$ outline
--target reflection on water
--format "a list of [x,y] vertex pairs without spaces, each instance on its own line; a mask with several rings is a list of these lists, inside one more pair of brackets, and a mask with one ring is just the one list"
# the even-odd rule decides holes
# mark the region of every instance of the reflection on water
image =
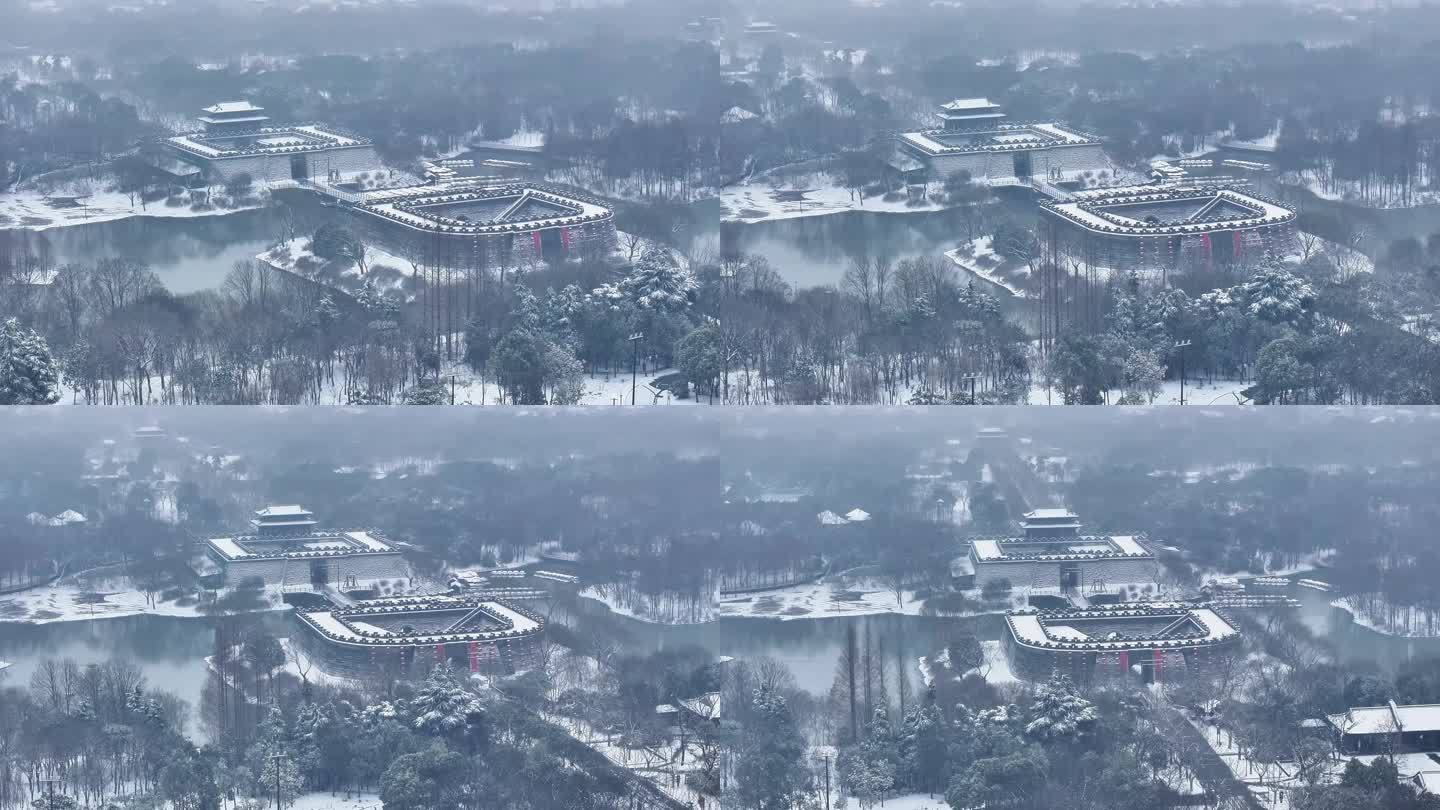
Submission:
[[170,292],[181,294],[218,287],[236,261],[250,260],[275,242],[289,225],[295,227],[298,233],[312,233],[324,219],[333,216],[332,209],[322,208],[309,192],[278,193],[269,207],[218,215],[195,217],[133,217],[112,221],[73,225],[41,231],[0,230],[0,248],[14,256],[29,255],[37,257],[44,266],[57,267],[71,262],[92,264],[100,259],[122,257],[139,259],[150,265]]
[[1357,663],[1370,661],[1384,669],[1393,670],[1403,662],[1417,658],[1440,656],[1440,638],[1403,638],[1385,635],[1356,623],[1349,612],[1330,605],[1334,594],[1296,586],[1294,595],[1301,601],[1301,620],[1311,631],[1335,647],[1343,661]]
[[[839,286],[846,270],[859,258],[886,258],[892,263],[923,256],[943,259],[943,253],[959,246],[970,235],[983,236],[987,228],[972,219],[973,215],[959,208],[911,213],[887,213],[858,210],[816,216],[746,223],[731,221],[718,224],[718,241],[722,255],[731,256],[739,254],[762,256],[791,287]],[[989,217],[1014,217],[1026,222],[1034,216],[1033,206],[1019,194],[1003,194]],[[1026,305],[999,285],[965,274],[987,292],[1001,299],[1002,309],[1014,319],[1022,317]]]
[[[36,625],[0,623],[0,658],[14,665],[5,672],[3,685],[13,687],[26,687],[33,672],[45,659],[72,660],[81,666],[113,659],[132,660],[145,675],[147,688],[172,693],[189,703],[191,732],[197,730],[200,700],[207,672],[203,659],[213,651],[214,625],[212,619],[148,616],[131,616]],[[287,635],[289,625],[284,614],[274,613],[255,617],[271,632],[281,636]]]
[[853,625],[862,641],[867,633],[884,642],[888,664],[896,658],[896,647],[918,686],[918,670],[915,665],[919,656],[931,654],[957,635],[969,633],[981,639],[998,639],[1004,623],[999,616],[956,618],[889,615],[782,620],[762,618],[726,618],[706,624],[669,626],[647,623],[613,614],[596,602],[584,601],[583,614],[573,621],[582,635],[612,638],[631,651],[651,651],[682,646],[698,646],[717,656],[728,656],[739,659],[772,658],[788,666],[801,688],[818,695],[826,694],[831,687],[846,639],[847,628]]
[[[888,658],[895,661],[897,648],[918,687],[917,657],[934,652],[955,636],[968,633],[983,639],[998,639],[1005,628],[1000,616],[953,618],[890,615],[789,620],[732,617],[703,625],[661,626],[614,615],[598,603],[583,599],[582,613],[569,621],[580,633],[614,640],[630,650],[645,651],[694,645],[718,656],[775,658],[790,668],[802,689],[821,696],[830,690],[849,626],[885,642]],[[149,687],[174,693],[192,704],[191,723],[194,730],[206,672],[203,659],[212,652],[215,628],[211,619],[138,616],[36,625],[0,623],[0,659],[15,664],[5,675],[4,685],[24,687],[41,660],[70,658],[83,665],[113,658],[129,658],[145,673]],[[1348,614],[1329,606],[1330,595],[1298,587],[1303,620],[1318,634],[1333,643],[1347,662],[1372,661],[1389,670],[1414,657],[1440,655],[1440,639],[1399,639],[1378,634],[1351,621]],[[297,631],[285,613],[270,613],[252,617],[276,636],[286,637]]]

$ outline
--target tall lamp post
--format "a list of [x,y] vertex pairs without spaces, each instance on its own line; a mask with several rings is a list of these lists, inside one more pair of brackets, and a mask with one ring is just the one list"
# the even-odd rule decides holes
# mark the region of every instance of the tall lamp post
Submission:
[[812,755],[813,759],[824,763],[824,801],[823,810],[831,810],[830,765],[836,754],[835,747],[826,745],[817,747]]
[[732,284],[737,275],[737,270],[734,264],[730,262],[723,262],[719,271],[722,286],[721,299],[720,326],[722,341],[722,404],[728,403],[728,369],[729,357],[728,334],[728,305]]
[[1180,405],[1185,405],[1185,349],[1193,344],[1188,340],[1183,341],[1178,341],[1173,345],[1179,354],[1180,364]]
[[281,779],[281,761],[285,758],[283,754],[274,754],[269,757],[269,760],[274,763],[275,773],[275,807],[279,810],[282,808]]
[[982,376],[977,373],[968,373],[961,376],[961,381],[968,381],[970,398],[968,404],[973,405],[977,405],[976,394],[976,390],[977,380]]
[[633,333],[628,337],[628,341],[632,344],[632,397],[631,404],[633,407],[636,403],[637,378],[638,372],[638,350],[640,342],[644,337],[644,333],[638,331]]

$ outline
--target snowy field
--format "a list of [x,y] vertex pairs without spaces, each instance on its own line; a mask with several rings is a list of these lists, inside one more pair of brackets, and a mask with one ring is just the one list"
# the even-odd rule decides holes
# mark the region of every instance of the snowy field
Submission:
[[1409,638],[1433,638],[1440,635],[1433,622],[1428,620],[1424,612],[1403,608],[1390,608],[1382,598],[1374,597],[1368,601],[1373,604],[1365,604],[1357,597],[1351,596],[1332,600],[1331,605],[1349,613],[1357,624],[1381,634]]
[[906,794],[885,799],[875,807],[881,807],[885,810],[951,810],[943,796],[933,796],[926,794]]
[[[1217,380],[1208,383],[1200,380],[1186,379],[1185,386],[1185,406],[1230,405],[1239,405],[1250,403],[1242,394],[1252,383],[1235,380]],[[1029,405],[1064,405],[1059,389],[1047,389],[1041,381],[1032,385],[1028,401]],[[1161,386],[1161,393],[1155,398],[1153,405],[1180,405],[1180,380],[1164,380]],[[1112,400],[1119,397],[1121,392],[1112,392]]]
[[721,189],[718,194],[722,207],[722,219],[749,223],[816,216],[856,210],[889,213],[904,213],[942,210],[945,206],[926,201],[911,206],[906,197],[889,203],[880,197],[861,198],[859,193],[833,184],[824,174],[797,179],[798,186],[789,184],[776,189],[768,183],[754,181]]
[[[131,616],[143,614],[173,617],[193,617],[202,615],[199,602],[192,597],[165,601],[159,593],[152,594],[153,606],[144,592],[135,588],[129,578],[112,566],[67,576],[57,583],[28,590],[0,598],[0,621],[38,624]],[[279,608],[279,598],[273,598],[271,609]]]
[[1012,281],[998,273],[1001,260],[992,247],[993,236],[984,236],[976,239],[966,247],[953,249],[944,253],[945,257],[963,271],[967,272],[1003,288],[1018,298],[1025,298],[1028,294]]
[[924,603],[909,590],[903,591],[903,599],[898,600],[894,592],[878,584],[860,580],[832,581],[828,579],[772,591],[724,597],[720,603],[720,617],[737,617],[777,618],[783,620],[875,615],[883,614],[920,615]]
[[287,810],[382,810],[383,804],[377,794],[366,793],[348,794],[332,794],[328,792],[317,792],[300,795],[292,804],[287,805]]
[[222,215],[265,206],[264,194],[254,198],[254,203],[226,208],[216,207],[201,211],[193,211],[188,205],[168,206],[162,201],[147,203],[143,208],[137,200],[133,205],[128,194],[112,191],[97,192],[85,198],[81,207],[57,208],[47,203],[45,194],[31,191],[15,193],[0,193],[0,227],[30,230],[43,230],[71,225],[112,221],[138,216],[162,218],[186,218]]
[[[350,292],[360,287],[364,277],[357,263],[349,260],[332,266],[337,267],[335,279],[316,275],[313,270],[305,269],[302,265],[313,268],[329,264],[310,251],[311,236],[301,236],[256,255],[256,259],[278,269]],[[414,265],[407,260],[367,243],[365,247],[366,272],[373,278],[384,281],[376,284],[382,289],[401,289],[404,279],[414,274]],[[396,272],[374,272],[385,267]]]

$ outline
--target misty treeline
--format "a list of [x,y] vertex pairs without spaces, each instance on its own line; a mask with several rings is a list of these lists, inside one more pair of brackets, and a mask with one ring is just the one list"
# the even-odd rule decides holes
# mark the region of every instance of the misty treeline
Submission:
[[1424,493],[1435,486],[1440,471],[1432,462],[1388,465],[1371,472],[1351,467],[1334,469],[1269,466],[1248,469],[1224,467],[1200,470],[1192,477],[1183,472],[1158,474],[1151,468],[1121,464],[1089,468],[1081,473],[1070,488],[1070,503],[1097,530],[1118,531],[1123,527],[1145,526],[1149,533],[1179,547],[1179,554],[1166,561],[1167,569],[1184,584],[1196,585],[1216,573],[1265,573],[1325,559],[1335,591],[1367,622],[1406,634],[1431,634],[1440,619],[1440,591],[1429,574],[1440,561],[1433,547],[1431,529],[1440,512]]
[[[0,132],[0,163],[12,183],[82,162],[93,166],[132,154],[140,141],[158,136],[219,99],[248,98],[276,121],[322,120],[372,139],[387,164],[417,171],[421,157],[459,153],[472,140],[503,141],[519,134],[547,139],[546,156],[560,176],[618,196],[690,200],[698,188],[715,183],[721,115],[732,105],[734,91],[720,77],[718,54],[699,44],[647,39],[617,49],[593,41],[533,49],[504,45],[458,47],[408,55],[340,53],[289,60],[259,58],[245,65],[203,66],[178,55],[146,62],[122,60],[108,64],[100,80],[93,61],[37,77],[52,83],[24,84],[13,74],[0,83],[0,105],[13,112]],[[52,185],[69,178],[56,173],[41,179]]]
[[[488,686],[441,667],[412,678],[376,677],[342,689],[312,679],[312,665],[255,622],[235,620],[233,631],[217,632],[216,666],[208,673],[203,706],[192,707],[166,693],[149,689],[135,665],[116,660],[81,666],[70,660],[41,660],[27,683],[0,685],[0,806],[45,808],[174,806],[203,810],[265,807],[278,798],[288,805],[304,792],[328,791],[337,795],[360,791],[378,793],[385,806],[407,810],[439,808],[640,808],[653,806],[653,796],[603,757],[543,718],[545,672],[533,672]],[[194,733],[187,717],[198,710],[202,734]]]

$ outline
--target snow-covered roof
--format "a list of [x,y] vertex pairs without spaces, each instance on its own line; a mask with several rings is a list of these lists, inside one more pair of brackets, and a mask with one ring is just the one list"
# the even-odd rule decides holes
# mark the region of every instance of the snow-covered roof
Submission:
[[1026,513],[1022,516],[1028,520],[1045,520],[1076,519],[1078,516],[1070,510],[1066,508],[1038,508]]
[[[499,600],[448,596],[427,596],[423,597],[395,597],[361,601],[350,607],[336,607],[329,610],[301,612],[297,614],[301,620],[331,641],[349,646],[376,647],[405,646],[426,646],[471,641],[497,640],[534,634],[544,629],[544,620],[526,611]],[[428,614],[434,617],[437,612],[458,615],[460,619],[449,623],[449,629],[405,631],[381,628],[366,620],[385,618],[392,621],[410,614]],[[463,625],[476,615],[498,626],[481,629],[464,629]]]
[[210,160],[267,155],[296,154],[338,149],[346,149],[369,145],[369,140],[350,135],[325,125],[307,124],[300,125],[258,128],[243,135],[231,134],[188,134],[171,137],[164,142],[172,148],[190,155]]
[[818,522],[822,525],[843,525],[848,523],[849,521],[834,512],[826,509],[817,515]]
[[285,505],[272,505],[255,511],[256,516],[261,518],[282,517],[291,517],[300,516],[311,517],[313,513],[299,505],[295,504],[289,504]]
[[[1196,235],[1216,230],[1235,231],[1287,224],[1295,219],[1294,211],[1270,200],[1234,187],[1186,184],[1119,187],[1076,192],[1065,201],[1045,201],[1041,209],[1093,233],[1144,237]],[[1198,203],[1197,212],[1184,222],[1157,222],[1143,218],[1146,207],[1187,201]],[[1241,211],[1231,216],[1213,217],[1211,211],[1222,204]]]
[[758,114],[737,105],[723,113],[721,119],[722,123],[739,123],[752,120],[759,118]]
[[977,560],[986,561],[999,559],[1004,556],[1000,549],[999,542],[993,539],[978,539],[971,542],[972,550]]
[[[1059,650],[1115,650],[1195,647],[1238,638],[1238,630],[1211,608],[1184,603],[1162,602],[1147,602],[1127,606],[1041,611],[1030,609],[1006,613],[1006,620],[1014,641],[1025,646]],[[1157,633],[1146,633],[1129,638],[1110,639],[1090,637],[1074,625],[1088,620],[1104,620],[1108,627],[1128,619],[1152,622],[1157,619],[1172,620],[1171,626]],[[1170,628],[1178,627],[1187,621],[1193,630],[1183,635],[1172,635]]]
[[851,522],[861,522],[869,520],[872,515],[860,508],[855,508],[845,514],[846,519]]
[[248,101],[235,101],[233,102],[221,102],[202,109],[204,113],[215,115],[257,112],[261,112],[264,108],[254,105]]
[[977,110],[997,107],[1000,106],[983,97],[975,98],[954,99],[941,105],[941,108],[947,111],[960,111]]
[[206,546],[222,563],[267,558],[281,558],[302,559],[329,558],[367,554],[399,554],[393,546],[374,532],[366,530],[349,530],[340,532],[328,531],[316,531],[277,538],[273,536],[244,536],[211,538],[206,540]]
[[1415,774],[1412,778],[1415,785],[1420,791],[1432,794],[1440,794],[1440,770],[1427,770]]
[[1357,735],[1413,732],[1431,732],[1440,731],[1440,704],[1420,704],[1398,705],[1392,701],[1383,706],[1355,707],[1342,714],[1329,715],[1327,719],[1340,733]]
[[1153,559],[1153,554],[1134,536],[1068,536],[1062,539],[1008,538],[978,538],[970,541],[973,558],[979,562],[1050,562],[1100,560],[1120,558],[1133,559]]
[[710,720],[719,720],[721,716],[721,694],[717,692],[712,692],[701,696],[681,701],[682,706],[700,718]]
[[68,509],[56,515],[54,519],[62,524],[82,523],[87,522],[87,518],[82,514],[73,510]]
[[392,548],[385,542],[374,537],[365,531],[352,531],[345,532],[345,536],[358,543],[367,549],[373,551],[387,551]]
[[1073,130],[1059,123],[1022,124],[976,121],[980,128],[963,131],[931,130],[902,133],[898,138],[901,145],[926,157],[979,153],[997,153],[1041,150],[1084,145],[1097,145],[1101,143],[1099,139]]
[[[462,181],[451,183],[379,190],[366,193],[357,210],[418,230],[468,235],[532,232],[557,227],[568,227],[613,218],[613,212],[607,207],[576,195],[534,184],[516,184],[496,185],[482,181]],[[484,215],[474,219],[467,209],[486,209]],[[447,216],[445,211],[461,211],[454,216]]]

